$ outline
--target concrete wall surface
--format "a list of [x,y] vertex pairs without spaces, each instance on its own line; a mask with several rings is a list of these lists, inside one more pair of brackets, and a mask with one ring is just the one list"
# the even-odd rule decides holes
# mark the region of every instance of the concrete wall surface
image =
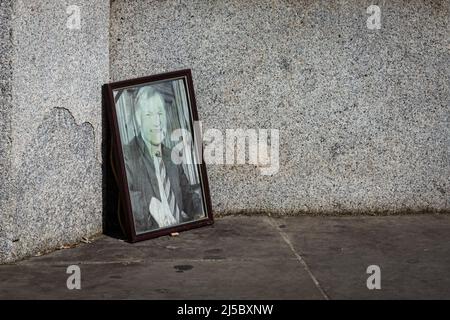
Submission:
[[[306,0],[300,1],[259,0],[251,1],[227,0],[207,1],[112,1],[111,16],[111,78],[117,80],[185,68],[192,68],[200,118],[205,129],[219,129],[226,137],[226,129],[279,129],[279,172],[271,176],[261,175],[259,168],[249,165],[208,165],[213,207],[219,213],[247,212],[260,213],[400,213],[412,211],[448,211],[450,207],[449,55],[448,36],[449,1],[363,1],[353,0],[331,1]],[[373,11],[367,9],[372,3],[380,7],[381,29],[370,29],[366,24],[373,21]]]
[[[200,1],[89,0],[0,0],[0,262],[8,262],[74,242],[102,231],[102,136],[101,83],[188,68],[192,70],[199,114],[204,130],[217,129],[226,140],[227,129],[279,129],[279,146],[273,138],[271,144],[279,147],[279,167],[273,175],[263,175],[260,167],[249,164],[207,165],[214,213],[333,214],[432,212],[450,212],[449,46],[449,1],[402,0],[386,1],[252,0],[248,1],[232,0]],[[377,12],[367,9],[372,4],[379,6],[380,24],[373,24]]]
[[[95,1],[81,0],[76,2],[78,8],[70,7],[74,1],[48,0],[26,1],[13,1],[1,0],[0,15],[2,21],[0,43],[2,79],[0,165],[2,170],[0,190],[0,262],[12,261],[28,255],[56,248],[64,244],[79,241],[82,237],[101,232],[102,222],[101,127],[102,118],[101,105],[101,84],[108,82],[109,73],[108,56],[109,1]],[[78,9],[80,14],[77,20]]]

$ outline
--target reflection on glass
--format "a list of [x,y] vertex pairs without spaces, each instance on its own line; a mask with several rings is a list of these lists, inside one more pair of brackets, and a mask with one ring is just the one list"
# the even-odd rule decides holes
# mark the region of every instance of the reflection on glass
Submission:
[[184,145],[182,152],[183,159],[182,163],[178,164],[172,160],[172,149],[180,142],[171,140],[171,133],[178,129],[184,129],[192,135],[191,118],[185,86],[183,79],[178,79],[113,91],[116,104],[116,110],[132,209],[136,233],[140,234],[153,230],[168,227],[204,218],[205,213],[202,188],[198,170],[192,139],[183,139]]

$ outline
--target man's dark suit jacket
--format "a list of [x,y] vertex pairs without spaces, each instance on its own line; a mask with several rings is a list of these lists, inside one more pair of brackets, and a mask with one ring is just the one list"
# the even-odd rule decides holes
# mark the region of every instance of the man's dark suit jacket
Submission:
[[[154,197],[161,201],[159,188],[154,166],[153,160],[146,150],[145,144],[141,136],[132,139],[130,143],[124,147],[124,158],[132,208],[136,229],[136,233],[140,233],[160,228],[157,222],[151,215],[149,211],[150,200]],[[162,144],[162,156],[174,195],[180,210],[184,211],[188,217],[183,219],[179,223],[193,220],[195,216],[203,213],[199,195],[195,193],[185,174],[181,164],[177,165],[171,159],[171,150]]]

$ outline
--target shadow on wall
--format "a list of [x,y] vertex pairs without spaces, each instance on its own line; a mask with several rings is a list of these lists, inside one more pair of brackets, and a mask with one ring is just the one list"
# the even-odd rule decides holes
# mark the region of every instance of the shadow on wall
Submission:
[[102,88],[102,199],[103,203],[102,224],[104,234],[119,239],[125,239],[125,236],[122,230],[121,224],[119,216],[120,212],[119,203],[119,195],[117,183],[114,175],[113,168],[114,162],[112,150],[112,145],[111,132],[109,124],[109,120],[106,111],[107,106],[105,96],[106,98],[106,92],[104,88]]

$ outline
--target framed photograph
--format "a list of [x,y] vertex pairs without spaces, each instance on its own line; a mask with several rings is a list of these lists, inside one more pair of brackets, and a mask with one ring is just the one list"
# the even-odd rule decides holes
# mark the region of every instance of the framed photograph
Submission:
[[121,202],[121,220],[129,241],[134,242],[206,225],[213,223],[210,195],[205,165],[201,158],[202,152],[201,139],[197,124],[198,119],[191,72],[189,69],[107,84],[103,86],[106,108],[111,130],[113,149],[114,169],[118,184]]

